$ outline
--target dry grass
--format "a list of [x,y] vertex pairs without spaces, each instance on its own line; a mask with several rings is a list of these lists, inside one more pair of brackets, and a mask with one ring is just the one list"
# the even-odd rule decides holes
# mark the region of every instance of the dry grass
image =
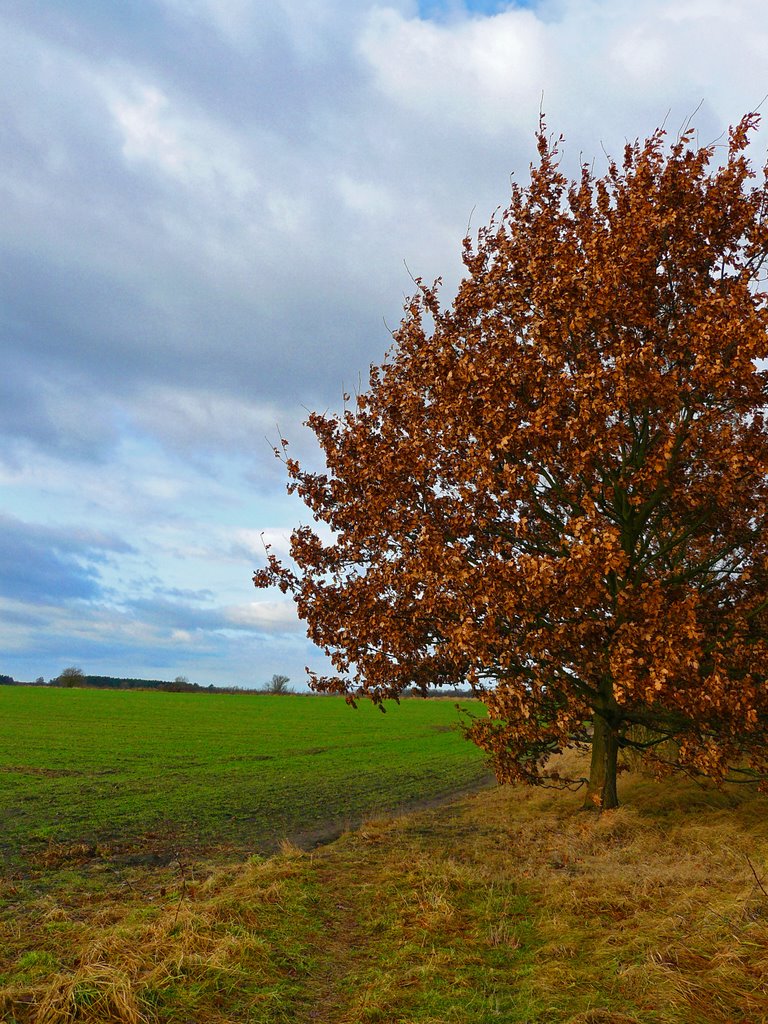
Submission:
[[156,1019],[175,1019],[172,1006],[163,1006],[169,993],[171,1004],[201,1003],[205,1020],[229,1020],[227,1012],[217,1013],[216,1007],[245,986],[256,999],[260,987],[268,991],[281,983],[281,971],[275,968],[269,943],[258,933],[283,913],[282,900],[285,884],[301,870],[296,853],[286,852],[271,861],[249,863],[218,872],[197,884],[166,877],[134,879],[145,886],[143,895],[135,885],[105,896],[99,904],[86,892],[79,894],[84,903],[53,908],[50,896],[40,899],[27,919],[30,941],[52,948],[63,969],[26,987],[17,983],[0,990],[0,1012],[39,1024],[66,1024],[70,1022],[137,1024]]
[[277,856],[215,870],[137,869],[129,876],[67,876],[68,890],[52,875],[6,884],[0,934],[0,1020],[22,1024],[225,1024],[364,1024],[483,1024],[496,1020],[517,1024],[766,1024],[768,1020],[768,896],[768,827],[766,798],[743,792],[722,794],[680,780],[659,784],[634,775],[623,780],[624,807],[601,816],[581,813],[573,794],[503,788],[480,793],[459,803],[398,819],[380,819],[311,854],[286,845]]

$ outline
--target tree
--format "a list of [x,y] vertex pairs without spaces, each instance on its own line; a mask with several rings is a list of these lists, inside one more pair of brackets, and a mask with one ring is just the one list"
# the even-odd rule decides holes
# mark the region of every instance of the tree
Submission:
[[327,460],[327,472],[307,472],[279,445],[290,480],[317,520],[331,528],[330,542],[305,525],[292,532],[292,565],[271,554],[254,582],[292,593],[312,640],[328,653],[338,675],[311,680],[314,689],[383,701],[411,686],[470,684],[488,709],[467,726],[468,736],[489,753],[499,780],[568,785],[546,762],[570,743],[592,747],[586,806],[615,807],[618,751],[631,747],[660,770],[676,767],[722,780],[730,772],[766,772],[768,629],[768,375],[758,362],[768,356],[768,309],[763,270],[768,250],[768,187],[765,169],[758,185],[745,150],[759,119],[750,114],[734,129],[718,166],[715,147],[696,148],[690,131],[668,146],[663,130],[633,146],[598,179],[586,164],[573,182],[559,168],[559,146],[540,124],[537,161],[527,187],[513,186],[510,206],[463,249],[466,275],[449,310],[420,278],[384,365],[371,368],[369,389],[340,415],[308,417]]
[[160,683],[158,688],[170,692],[191,692],[199,689],[199,685],[190,683],[188,677],[180,674],[176,676],[172,682],[168,683]]
[[69,667],[62,671],[55,681],[59,686],[71,688],[85,686],[86,678],[81,668],[74,667]]
[[274,674],[271,679],[266,685],[264,689],[264,693],[275,694],[287,694],[293,692],[287,684],[291,681],[286,675]]

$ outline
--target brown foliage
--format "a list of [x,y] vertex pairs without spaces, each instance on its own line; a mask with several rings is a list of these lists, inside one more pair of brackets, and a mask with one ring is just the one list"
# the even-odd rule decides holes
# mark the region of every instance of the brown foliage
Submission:
[[316,689],[381,700],[413,686],[471,683],[489,711],[467,728],[472,739],[490,753],[500,780],[544,781],[546,756],[572,742],[591,742],[591,719],[605,749],[632,745],[652,760],[659,742],[676,741],[676,765],[722,779],[731,763],[766,771],[768,580],[768,424],[768,375],[759,362],[768,356],[768,311],[763,270],[768,248],[768,183],[757,184],[745,150],[758,118],[751,114],[730,131],[727,152],[716,166],[714,147],[694,148],[690,132],[668,147],[663,130],[632,146],[597,179],[587,166],[570,182],[559,168],[558,146],[539,128],[539,158],[527,187],[514,186],[507,211],[464,245],[466,276],[450,309],[441,307],[436,286],[418,283],[385,364],[371,369],[369,389],[339,416],[312,414],[308,420],[325,453],[327,473],[307,472],[280,447],[292,483],[315,517],[333,531],[328,543],[308,526],[292,533],[292,566],[270,557],[253,581],[292,593],[312,640],[328,652],[339,675],[312,680]]

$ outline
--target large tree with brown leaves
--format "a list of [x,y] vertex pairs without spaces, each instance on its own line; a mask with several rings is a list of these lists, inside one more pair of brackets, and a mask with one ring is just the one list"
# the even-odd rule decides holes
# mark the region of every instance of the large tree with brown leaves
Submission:
[[763,269],[768,251],[768,182],[756,179],[746,152],[757,118],[751,114],[730,132],[727,149],[697,148],[690,133],[668,146],[663,130],[633,146],[598,179],[587,166],[570,182],[542,125],[528,187],[514,186],[507,211],[463,247],[467,273],[449,310],[442,307],[437,290],[418,281],[387,361],[371,370],[369,389],[339,416],[313,414],[308,421],[325,454],[327,472],[306,472],[280,445],[293,488],[330,533],[300,526],[292,535],[292,564],[283,564],[272,554],[254,580],[292,593],[312,640],[327,652],[339,675],[312,679],[313,688],[381,701],[410,687],[470,683],[488,709],[468,726],[470,738],[489,753],[500,781],[569,783],[547,767],[549,755],[571,744],[592,744],[587,806],[616,807],[617,753],[633,747],[647,759],[723,779],[730,771],[764,773],[768,765],[768,375],[759,361],[768,357],[768,308]]

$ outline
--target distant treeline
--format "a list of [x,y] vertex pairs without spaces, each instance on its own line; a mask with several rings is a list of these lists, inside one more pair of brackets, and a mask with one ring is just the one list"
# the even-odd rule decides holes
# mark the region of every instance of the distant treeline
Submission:
[[[212,691],[216,688],[212,684],[206,686],[179,679],[172,681],[125,678],[85,674],[80,685],[91,688],[108,689],[128,689],[159,690],[171,692],[189,692]],[[66,680],[54,679],[50,681],[52,686],[63,686],[72,685]]]
[[[246,694],[252,695],[270,692],[269,687],[260,689],[235,686],[225,687],[193,683],[183,678],[178,678],[172,681],[139,679],[80,674],[74,677],[63,672],[62,676],[54,678],[47,682],[42,677],[30,682],[15,680],[12,676],[0,674],[0,686],[47,686],[69,688],[75,687],[83,688],[134,690],[153,690],[167,692],[184,692]],[[400,698],[416,697],[466,699],[473,697],[471,689],[446,688],[433,690],[424,695],[417,689],[404,692]]]
[[168,692],[205,692],[254,693],[258,691],[239,687],[216,687],[212,684],[206,686],[179,679],[172,681],[125,678],[84,674],[75,681],[70,677],[56,677],[47,682],[41,677],[33,682],[19,681],[8,675],[0,675],[0,685],[13,686],[23,686],[82,687],[102,689],[144,690],[156,690]]

